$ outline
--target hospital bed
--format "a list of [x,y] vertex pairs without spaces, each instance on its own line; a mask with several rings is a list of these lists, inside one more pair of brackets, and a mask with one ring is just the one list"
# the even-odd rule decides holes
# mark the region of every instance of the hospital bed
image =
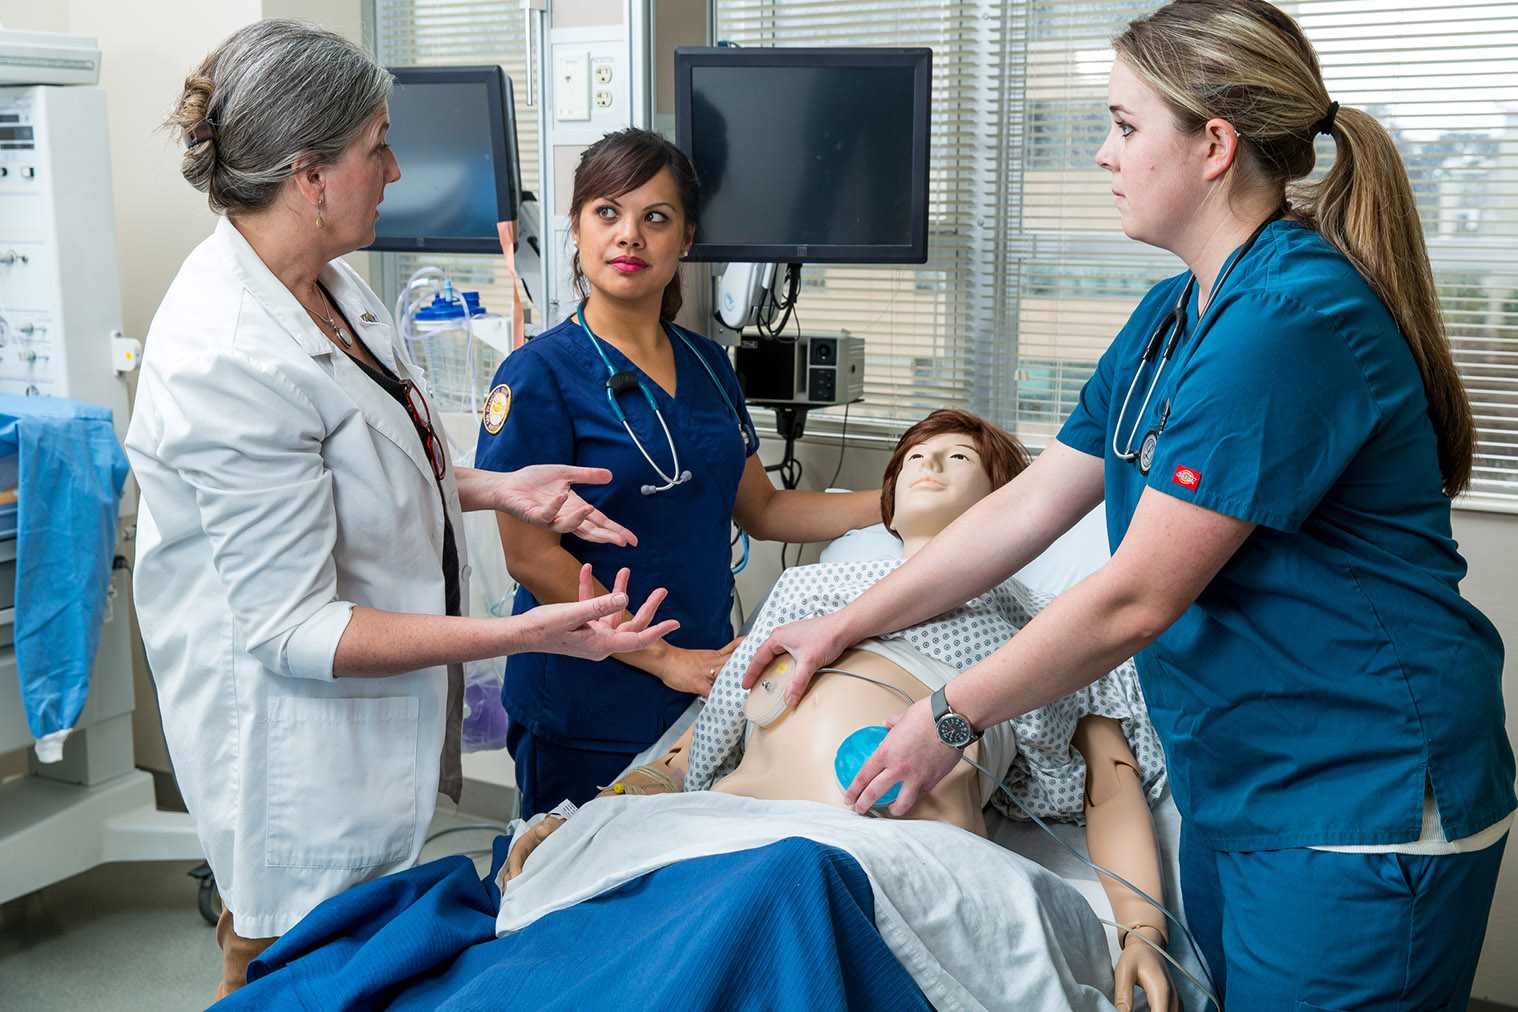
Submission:
[[[532,1006],[619,1008],[1110,1008],[1111,964],[1117,954],[1116,931],[1099,923],[1112,912],[1095,874],[1037,827],[988,810],[991,844],[944,825],[870,820],[803,802],[775,802],[704,793],[633,798],[587,807],[544,843],[503,899],[494,879],[510,840],[498,838],[493,869],[482,878],[465,857],[445,859],[359,887],[318,907],[255,965],[250,986],[223,1002],[218,1009],[490,1009]],[[1021,576],[1056,591],[1101,565],[1106,539],[1099,510]],[[1178,815],[1167,793],[1154,812],[1170,906],[1178,912]],[[825,562],[871,556],[882,544],[868,531],[840,539],[824,555]],[[662,755],[697,712],[695,707],[632,765]],[[1186,1009],[1203,1009],[1200,992],[1178,973],[1175,984]],[[1076,826],[1054,825],[1052,831],[1082,855],[1085,834]],[[1190,972],[1200,975],[1195,957],[1179,939],[1170,947]],[[887,836],[854,844],[855,832]]]

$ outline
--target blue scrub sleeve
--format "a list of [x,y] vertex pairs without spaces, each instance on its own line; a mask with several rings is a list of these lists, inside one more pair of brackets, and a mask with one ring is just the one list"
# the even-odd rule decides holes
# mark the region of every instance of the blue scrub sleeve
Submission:
[[[1116,409],[1113,398],[1120,402],[1139,365],[1142,351],[1156,324],[1170,309],[1184,284],[1186,275],[1180,275],[1157,285],[1149,291],[1098,361],[1095,372],[1082,387],[1076,407],[1058,433],[1058,440],[1070,447],[1100,458],[1107,457],[1112,438],[1109,420]],[[1124,419],[1125,431],[1142,400],[1143,382],[1135,391],[1137,402],[1130,405],[1130,417]]]
[[1099,360],[1095,371],[1081,389],[1076,407],[1057,435],[1059,441],[1072,448],[1100,458],[1106,455],[1109,438],[1107,429],[1110,401],[1120,346],[1128,343],[1120,338],[1113,342]]
[[481,428],[475,458],[475,467],[499,471],[511,471],[533,464],[574,464],[574,419],[556,377],[541,353],[529,345],[508,356],[498,369],[494,379],[492,394],[498,405],[501,398],[493,392],[502,385],[507,387],[505,416],[496,432],[490,431],[492,420],[488,414]]
[[1277,291],[1249,290],[1220,300],[1208,329],[1171,390],[1172,410],[1147,480],[1149,487],[1239,519],[1289,532],[1296,531],[1360,451],[1382,414],[1347,338],[1329,316]]

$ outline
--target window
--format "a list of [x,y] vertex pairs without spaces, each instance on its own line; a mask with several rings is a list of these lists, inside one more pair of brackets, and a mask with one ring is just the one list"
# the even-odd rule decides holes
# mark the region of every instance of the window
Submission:
[[[850,410],[849,431],[891,436],[928,410],[947,405],[966,407],[1009,427],[1034,447],[1046,444],[1076,401],[1081,382],[1149,285],[1184,268],[1171,255],[1128,240],[1121,234],[1104,174],[1090,159],[1106,130],[1105,93],[1112,35],[1158,0],[716,0],[716,38],[744,45],[927,45],[934,49],[929,262],[905,267],[815,266],[805,268],[796,319],[807,334],[846,331],[866,338],[866,401]],[[1518,509],[1518,102],[1518,5],[1470,0],[1282,0],[1316,45],[1330,91],[1338,101],[1374,112],[1397,139],[1413,181],[1455,348],[1477,416],[1479,448],[1471,499]],[[485,0],[375,0],[378,48],[385,62],[500,62],[522,92],[522,14],[517,5]],[[525,176],[536,172],[535,119],[519,115]],[[817,414],[808,431],[825,434],[843,416],[841,409]],[[1322,138],[1320,166],[1332,159],[1333,145]],[[402,279],[415,258],[396,257]],[[486,287],[487,306],[503,302]]]
[[[926,4],[913,0],[717,0],[718,37],[747,45],[930,45],[934,50],[933,181],[930,260],[921,270],[808,267],[827,278],[828,301],[801,299],[798,312],[807,331],[842,328],[867,339],[866,403],[851,408],[851,429],[872,419],[881,433],[894,432],[933,406],[962,406],[994,419],[1037,447],[1052,438],[1098,358],[1149,285],[1184,268],[1175,258],[1122,237],[1104,174],[1091,160],[1107,129],[1105,92],[1112,36],[1157,0],[1019,0]],[[1412,178],[1446,309],[1451,338],[1477,417],[1480,443],[1471,499],[1518,505],[1518,103],[1518,5],[1464,2],[1436,4],[1396,0],[1301,0],[1279,4],[1299,19],[1319,53],[1330,92],[1338,101],[1374,112],[1397,139]],[[1319,171],[1332,161],[1333,144],[1322,137]],[[826,432],[828,416],[825,412],[810,429]]]
[[[523,191],[536,191],[539,173],[537,111],[526,107],[524,14],[517,4],[495,0],[374,0],[375,50],[380,62],[387,66],[450,65],[501,65],[511,79],[515,102]],[[504,259],[500,256],[388,253],[378,255],[382,266],[383,290],[392,297],[416,269],[425,264],[443,268],[461,290],[479,291],[482,305],[490,311],[509,316],[513,299]],[[482,348],[479,353],[487,359],[479,368],[487,380],[494,371],[493,349]]]

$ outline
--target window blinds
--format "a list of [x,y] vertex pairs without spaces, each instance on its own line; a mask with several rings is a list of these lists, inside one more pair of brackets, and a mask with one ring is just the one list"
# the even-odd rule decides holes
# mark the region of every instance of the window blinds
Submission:
[[[1123,237],[1105,174],[1092,159],[1106,131],[1105,88],[1112,55],[1108,41],[1128,20],[1157,6],[1152,0],[716,0],[716,37],[747,46],[853,45],[928,46],[934,49],[929,262],[906,267],[810,266],[804,269],[796,321],[807,334],[846,331],[866,338],[866,401],[850,409],[849,432],[894,433],[936,406],[963,406],[998,421],[1035,447],[1046,444],[1072,407],[1097,358],[1150,284],[1184,268],[1174,257]],[[1299,19],[1318,50],[1332,97],[1375,113],[1396,139],[1413,179],[1456,355],[1476,414],[1480,447],[1470,500],[1518,509],[1518,3],[1388,0],[1300,0],[1279,5]],[[499,0],[374,0],[380,57],[388,63],[500,62],[522,95],[522,13]],[[519,114],[524,173],[536,172],[535,120]],[[819,415],[809,431],[827,432],[842,409]],[[1332,143],[1319,142],[1321,167],[1332,161]]]
[[[524,15],[517,4],[492,0],[374,0],[376,53],[385,66],[502,65],[511,81],[515,103],[522,184],[526,191],[538,190],[539,142],[536,111],[524,105],[527,92]],[[485,309],[508,316],[511,312],[512,294],[504,260],[501,256],[397,253],[380,254],[390,298],[422,264],[440,267],[448,273],[460,290],[479,291]],[[494,372],[494,360],[480,366],[486,376]],[[481,355],[493,356],[491,349],[481,348]]]

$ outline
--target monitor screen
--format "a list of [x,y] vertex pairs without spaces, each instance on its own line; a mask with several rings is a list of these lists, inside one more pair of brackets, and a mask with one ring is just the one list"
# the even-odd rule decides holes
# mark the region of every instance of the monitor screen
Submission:
[[389,99],[390,123],[388,139],[399,164],[402,178],[386,187],[372,250],[451,252],[501,252],[497,222],[516,220],[521,188],[511,84],[499,66],[477,67],[391,68],[397,80]]
[[926,260],[929,71],[930,49],[764,49],[720,47],[676,50],[677,141],[692,159],[703,186],[701,215],[690,260],[816,263],[920,263]]

